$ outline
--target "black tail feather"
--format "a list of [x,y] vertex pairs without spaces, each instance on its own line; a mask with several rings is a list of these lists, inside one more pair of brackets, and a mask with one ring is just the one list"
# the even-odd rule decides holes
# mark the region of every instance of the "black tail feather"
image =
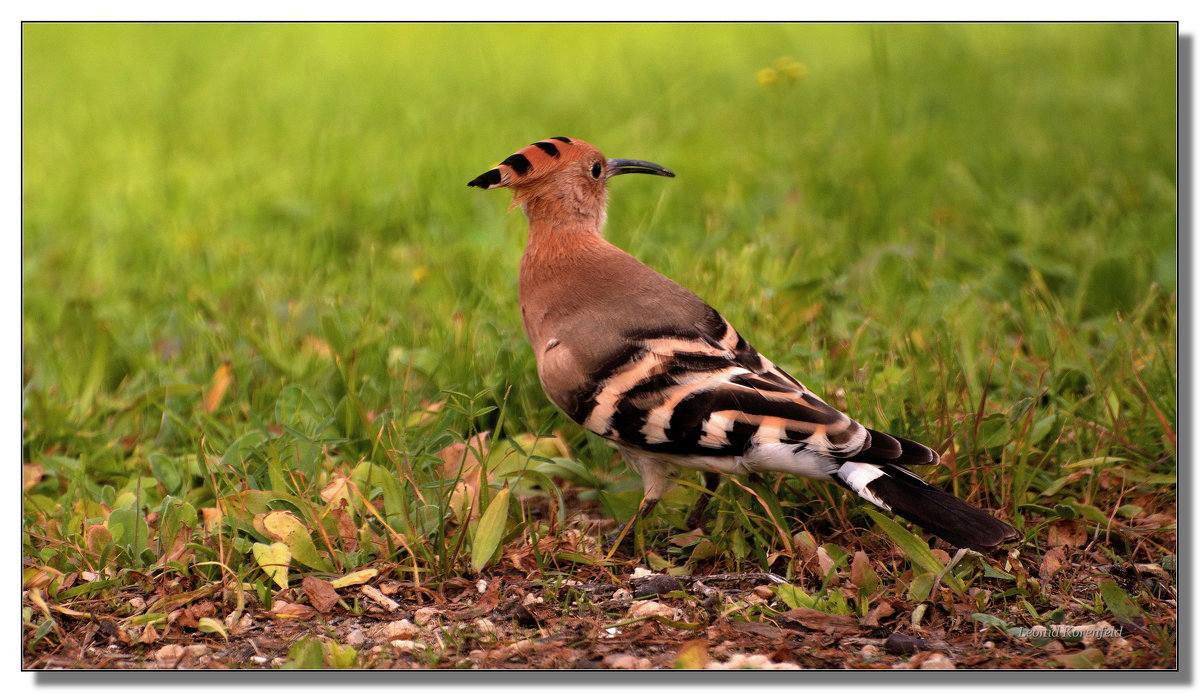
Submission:
[[984,553],[990,553],[1003,544],[1020,538],[1020,533],[1010,525],[995,518],[985,511],[961,500],[937,487],[930,485],[906,470],[892,465],[881,465],[884,474],[869,483],[867,489],[891,508],[893,512],[952,544],[961,548],[968,548]]
[[937,453],[925,445],[900,437],[867,428],[870,438],[870,443],[854,455],[848,458],[849,461],[873,463],[888,463],[908,466],[937,464],[940,458]]

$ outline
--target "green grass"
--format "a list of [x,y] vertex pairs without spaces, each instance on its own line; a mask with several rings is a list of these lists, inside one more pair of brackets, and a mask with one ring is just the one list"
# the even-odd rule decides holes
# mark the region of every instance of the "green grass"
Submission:
[[[1015,520],[1039,554],[1055,521],[1080,521],[1116,561],[1157,562],[1174,553],[1174,535],[1121,533],[1115,525],[1175,509],[1177,330],[1175,26],[1171,25],[474,26],[26,25],[23,30],[22,423],[26,578],[61,573],[50,594],[80,572],[107,569],[119,586],[167,573],[202,582],[227,574],[255,584],[266,609],[272,592],[250,549],[272,538],[252,521],[267,510],[288,509],[310,523],[325,571],[294,559],[292,580],[392,561],[405,579],[444,581],[488,562],[471,551],[504,551],[562,531],[558,522],[590,500],[620,517],[632,511],[641,489],[607,448],[555,410],[541,392],[519,319],[515,278],[526,226],[503,192],[481,193],[465,183],[528,142],[559,134],[587,139],[611,156],[646,158],[672,168],[679,178],[614,181],[608,238],[708,299],[763,353],[869,425],[924,440],[947,452],[934,480]],[[810,528],[820,542],[849,531],[881,538],[861,504],[834,489],[792,479],[724,484],[710,510],[712,557],[689,562],[689,547],[648,546],[674,568],[798,572],[798,551],[780,538]],[[495,484],[482,486],[477,512],[509,482],[516,491],[507,514],[492,512],[481,536],[439,471],[441,449],[489,431]],[[340,474],[362,482],[346,499],[358,542],[341,535],[319,491]],[[687,475],[655,516],[655,527],[680,527],[697,480]],[[563,432],[566,450],[503,456],[520,434]],[[783,57],[804,63],[806,74],[789,79]],[[225,515],[206,529],[203,511],[220,505]],[[180,531],[192,548],[167,556]],[[551,510],[533,512],[535,496],[548,498]]]

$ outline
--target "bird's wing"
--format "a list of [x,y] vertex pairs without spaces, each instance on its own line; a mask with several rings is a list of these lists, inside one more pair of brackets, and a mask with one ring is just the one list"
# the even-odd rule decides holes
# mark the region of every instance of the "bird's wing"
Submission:
[[836,458],[850,458],[871,447],[872,432],[823,401],[794,378],[759,354],[720,314],[710,308],[705,319],[682,326],[627,333],[622,347],[600,363],[570,398],[569,414],[587,429],[612,440],[652,451],[672,454],[726,456],[744,454],[750,446],[784,442]]

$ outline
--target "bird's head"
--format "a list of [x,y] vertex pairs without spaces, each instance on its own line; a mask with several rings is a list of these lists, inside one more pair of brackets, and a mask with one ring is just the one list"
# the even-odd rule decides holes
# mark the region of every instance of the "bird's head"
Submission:
[[644,161],[629,159],[608,159],[595,147],[581,140],[564,137],[553,137],[529,145],[469,182],[468,186],[489,189],[507,187],[514,191],[513,206],[522,205],[528,216],[603,218],[606,201],[606,181],[613,176],[629,173],[643,173],[673,177],[674,173],[659,165]]

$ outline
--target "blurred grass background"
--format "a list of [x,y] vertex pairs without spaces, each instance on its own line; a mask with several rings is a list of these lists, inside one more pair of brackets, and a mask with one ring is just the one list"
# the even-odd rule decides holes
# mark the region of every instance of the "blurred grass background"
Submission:
[[[574,452],[589,465],[609,465],[612,453],[555,411],[541,393],[519,320],[515,278],[526,226],[503,192],[481,193],[465,183],[528,142],[559,134],[588,140],[611,156],[644,158],[672,168],[679,178],[613,182],[608,237],[716,305],[759,350],[865,422],[952,449],[949,483],[980,486],[993,507],[1031,502],[1073,460],[1115,455],[1156,473],[1175,474],[1176,286],[1176,26],[1165,25],[46,25],[23,26],[23,458],[46,472],[27,492],[26,526],[46,521],[55,503],[131,490],[148,509],[170,492],[210,506],[215,489],[195,465],[197,455],[226,455],[253,433],[243,457],[280,458],[311,486],[338,465],[366,459],[385,465],[397,449],[426,465],[448,440],[500,426],[496,434],[563,429]],[[433,434],[398,427],[431,401],[455,400]],[[191,460],[191,482],[161,484],[170,460]],[[228,364],[229,388],[210,409],[205,399],[222,364]],[[252,466],[240,482],[254,489],[278,482]]]

